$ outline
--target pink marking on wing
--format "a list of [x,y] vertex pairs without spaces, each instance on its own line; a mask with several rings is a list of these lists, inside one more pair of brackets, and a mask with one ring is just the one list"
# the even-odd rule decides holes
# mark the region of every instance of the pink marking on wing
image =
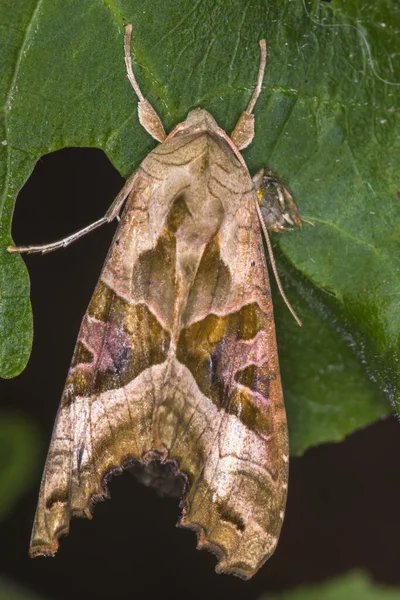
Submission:
[[260,330],[252,340],[239,340],[232,337],[226,338],[220,343],[218,348],[219,356],[217,370],[217,375],[219,379],[223,381],[228,391],[229,395],[240,387],[250,393],[255,404],[264,410],[267,406],[268,400],[257,390],[250,389],[236,380],[236,375],[251,365],[258,366],[268,366],[268,357],[267,346],[268,340],[266,332]]
[[128,337],[122,326],[111,321],[107,323],[86,316],[78,340],[93,354],[93,360],[90,362],[78,363],[71,370],[71,372],[78,368],[81,370],[92,370],[94,367],[102,371],[113,369],[120,364],[121,354],[128,346]]

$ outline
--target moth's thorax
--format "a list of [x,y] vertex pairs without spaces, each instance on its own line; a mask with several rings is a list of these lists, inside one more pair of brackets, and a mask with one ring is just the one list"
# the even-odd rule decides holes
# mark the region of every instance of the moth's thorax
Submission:
[[210,113],[203,109],[197,108],[188,113],[186,120],[178,124],[170,133],[165,141],[146,157],[141,166],[142,170],[156,180],[163,197],[161,204],[166,208],[169,201],[175,198],[185,188],[185,196],[192,195],[197,207],[201,206],[208,197],[212,196],[224,205],[224,209],[237,210],[236,203],[247,203],[241,195],[251,193],[254,187],[246,165],[234,143],[218,124]]
[[[136,220],[139,219],[139,198],[144,198],[142,190],[152,190],[151,210],[146,217],[146,231],[152,231],[151,236],[137,235],[137,244],[141,251],[148,251],[146,244],[154,245],[154,240],[158,239],[164,227],[168,228],[176,243],[177,261],[186,263],[182,268],[195,272],[206,245],[216,236],[221,228],[235,228],[235,214],[249,211],[254,193],[254,186],[246,167],[241,164],[234,151],[226,140],[227,136],[220,130],[212,116],[204,110],[198,109],[189,113],[187,121],[181,123],[165,142],[156,147],[145,159],[139,169],[137,185],[142,194],[133,193],[127,205],[127,211],[134,211]],[[236,244],[234,236],[227,233],[227,245]]]
[[188,113],[186,120],[176,126],[174,130],[169,135],[166,141],[176,138],[180,139],[184,138],[200,136],[209,136],[214,139],[224,152],[235,158],[234,162],[239,163],[248,175],[247,167],[233,138],[228,136],[226,132],[219,126],[211,114],[202,108],[197,108]]
[[196,108],[188,113],[186,120],[179,126],[180,132],[191,133],[210,132],[208,133],[217,132],[219,129],[218,125],[215,120],[209,112],[205,110],[200,108]]

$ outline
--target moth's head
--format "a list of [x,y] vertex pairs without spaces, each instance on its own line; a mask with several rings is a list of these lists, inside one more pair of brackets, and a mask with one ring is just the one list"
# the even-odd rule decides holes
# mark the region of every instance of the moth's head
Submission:
[[190,129],[190,133],[196,133],[204,131],[214,131],[218,129],[218,125],[212,115],[205,110],[200,108],[197,108],[188,113],[186,120],[181,124],[180,128],[181,132],[183,130]]

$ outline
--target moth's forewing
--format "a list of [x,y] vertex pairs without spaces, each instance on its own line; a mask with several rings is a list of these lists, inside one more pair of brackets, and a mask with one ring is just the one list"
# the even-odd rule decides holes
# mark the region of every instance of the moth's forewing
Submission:
[[60,407],[44,473],[31,543],[31,554],[55,553],[59,534],[67,532],[71,515],[89,515],[93,501],[105,494],[105,476],[131,459],[144,462],[155,457],[175,461],[188,482],[181,524],[198,531],[199,545],[211,549],[219,558],[217,570],[250,578],[275,549],[282,523],[286,497],[288,469],[288,444],[270,291],[252,181],[247,170],[208,113],[199,110],[192,113],[186,125],[158,147],[144,160],[138,171],[108,258],[83,321]]

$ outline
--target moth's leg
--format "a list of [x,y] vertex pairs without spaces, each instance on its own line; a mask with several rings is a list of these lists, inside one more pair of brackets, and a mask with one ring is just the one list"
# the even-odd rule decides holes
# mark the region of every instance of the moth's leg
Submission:
[[281,232],[289,230],[295,226],[301,228],[302,222],[298,212],[296,204],[292,196],[285,186],[281,183],[279,179],[272,171],[267,169],[259,171],[253,178],[254,186],[256,190],[262,216],[268,231]]
[[266,43],[264,39],[259,41],[261,55],[260,58],[260,63],[256,86],[249,104],[246,110],[241,115],[230,137],[238,149],[241,150],[247,147],[252,141],[254,137],[255,128],[254,127],[254,116],[252,113],[257,100],[261,92],[262,83],[265,75],[266,59]]
[[[281,232],[289,230],[285,223],[295,224],[301,227],[301,221],[297,211],[297,208],[291,195],[270,171],[261,170],[253,177],[253,181],[256,192],[255,203],[260,225],[262,229],[266,243],[273,273],[280,293],[285,303],[299,326],[303,325],[302,324],[286,296],[278,273],[269,236],[269,231],[277,232]],[[276,189],[276,194],[267,193],[269,184],[272,182]],[[290,215],[286,212],[285,198],[290,197],[288,204]]]
[[136,174],[135,172],[126,182],[124,186],[117,196],[105,215],[105,216],[77,232],[58,241],[48,244],[43,245],[19,246],[8,246],[8,252],[13,253],[25,253],[29,254],[34,253],[40,253],[44,254],[65,247],[97,228],[106,223],[111,222],[114,218],[118,216],[124,202],[132,190]]
[[139,121],[145,130],[155,139],[160,142],[163,142],[166,138],[166,134],[160,118],[148,100],[143,95],[133,73],[130,47],[132,31],[132,25],[130,24],[126,26],[125,33],[124,45],[125,61],[129,80],[135,92],[139,99],[138,109]]

